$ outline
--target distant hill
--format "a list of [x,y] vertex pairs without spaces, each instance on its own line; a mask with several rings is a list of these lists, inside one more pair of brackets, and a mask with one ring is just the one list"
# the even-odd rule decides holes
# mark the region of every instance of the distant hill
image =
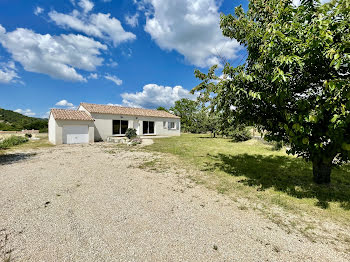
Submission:
[[20,131],[24,129],[33,129],[40,130],[40,132],[47,132],[48,128],[48,120],[39,118],[29,117],[13,111],[0,108],[0,130],[5,131]]

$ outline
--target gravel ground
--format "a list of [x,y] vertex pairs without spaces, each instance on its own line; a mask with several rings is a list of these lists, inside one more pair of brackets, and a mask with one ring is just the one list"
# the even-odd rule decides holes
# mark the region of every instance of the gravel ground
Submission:
[[338,252],[326,244],[314,243],[302,236],[286,232],[273,223],[252,210],[240,210],[235,203],[221,195],[194,184],[185,178],[185,174],[149,172],[135,167],[143,162],[154,157],[151,153],[129,151],[121,149],[116,152],[108,144],[99,143],[92,145],[59,146],[34,152],[20,152],[0,160],[0,236],[10,235],[6,248],[12,250],[12,261],[203,261],[350,261],[350,255]]

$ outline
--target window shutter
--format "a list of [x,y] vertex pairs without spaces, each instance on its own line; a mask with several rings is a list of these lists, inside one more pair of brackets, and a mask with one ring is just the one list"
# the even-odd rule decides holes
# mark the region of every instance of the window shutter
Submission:
[[170,123],[172,122],[168,122],[168,129],[170,129],[171,128]]
[[175,123],[176,125],[176,129],[179,130],[179,127],[180,123],[179,122]]

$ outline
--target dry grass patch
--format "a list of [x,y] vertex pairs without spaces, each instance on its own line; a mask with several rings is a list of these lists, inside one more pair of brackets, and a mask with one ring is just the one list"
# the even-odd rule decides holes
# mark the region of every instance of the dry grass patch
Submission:
[[[154,144],[144,148],[149,151],[160,152],[166,160],[163,163],[176,169],[178,167],[185,168],[189,178],[196,183],[228,196],[242,208],[258,210],[273,221],[288,231],[296,230],[313,241],[324,238],[331,239],[345,243],[350,236],[350,169],[349,165],[334,169],[332,175],[332,184],[328,186],[315,185],[312,181],[312,168],[310,164],[301,159],[286,154],[284,149],[277,151],[273,150],[273,146],[258,140],[251,140],[239,143],[233,143],[230,139],[214,138],[204,135],[184,134],[180,137],[174,137],[154,140]],[[340,237],[336,232],[347,232]]]

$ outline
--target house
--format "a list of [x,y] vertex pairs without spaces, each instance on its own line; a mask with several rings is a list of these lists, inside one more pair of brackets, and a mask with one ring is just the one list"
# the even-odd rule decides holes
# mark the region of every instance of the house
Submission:
[[138,135],[143,136],[180,136],[180,117],[164,111],[136,108],[116,106],[85,103],[81,103],[77,110],[57,109],[51,109],[49,119],[49,141],[54,144],[92,143],[98,141],[106,141],[111,137],[123,137],[128,128],[135,128]]

